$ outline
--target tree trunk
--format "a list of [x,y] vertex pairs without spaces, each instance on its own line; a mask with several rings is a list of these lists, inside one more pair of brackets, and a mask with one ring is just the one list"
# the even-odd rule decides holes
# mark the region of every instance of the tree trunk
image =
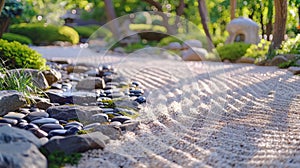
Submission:
[[263,2],[260,2],[260,21],[262,33],[262,38],[264,38],[265,32],[265,28],[263,20],[264,18],[263,14],[263,10],[264,6],[263,7]]
[[0,15],[1,17],[1,13],[5,3],[5,0],[0,0]]
[[198,8],[201,19],[201,22],[205,33],[207,38],[208,44],[208,51],[212,51],[213,47],[214,49],[214,44],[213,46],[211,35],[210,35],[207,23],[208,14],[207,11],[205,0],[198,0]]
[[5,0],[0,0],[0,38],[1,38],[4,31],[5,30],[4,27],[3,23],[1,21],[1,16],[2,10],[4,6],[5,2]]
[[4,17],[1,18],[0,16],[0,39],[2,37],[3,33],[7,31],[8,25],[9,27],[10,18]]
[[178,25],[180,21],[180,16],[182,16],[184,12],[185,5],[184,0],[180,0],[179,4],[176,8],[176,16],[175,25],[174,25],[176,29],[176,34],[178,31],[179,25]]
[[235,17],[236,4],[237,4],[236,0],[230,0],[230,13],[231,19],[232,21]]
[[267,18],[268,22],[266,26],[266,30],[267,40],[269,41],[271,40],[270,37],[271,33],[272,35],[273,26],[272,22],[273,16],[273,0],[268,0],[268,9]]
[[271,44],[272,49],[276,49],[280,47],[281,44],[284,39],[284,38],[286,31],[287,12],[287,0],[274,0],[275,10],[275,19],[273,35],[272,46]]
[[109,26],[115,39],[119,40],[120,37],[121,39],[121,35],[119,31],[119,25],[118,20],[113,20],[117,18],[116,17],[115,10],[113,5],[112,0],[104,0],[105,6],[106,15],[108,20]]

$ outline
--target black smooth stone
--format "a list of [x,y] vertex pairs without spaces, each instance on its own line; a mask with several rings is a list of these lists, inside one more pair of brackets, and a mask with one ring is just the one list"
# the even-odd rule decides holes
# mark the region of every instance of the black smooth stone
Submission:
[[62,124],[67,124],[68,122],[64,120],[59,120],[59,123]]
[[0,118],[0,123],[7,123],[12,125],[16,125],[18,122],[18,120],[17,119],[5,118]]
[[64,129],[64,127],[62,125],[58,124],[45,124],[41,126],[40,125],[40,129],[46,132],[50,132],[52,130]]
[[44,131],[38,128],[30,128],[29,131],[33,133],[35,136],[39,138],[46,137],[49,135]]
[[20,122],[16,125],[20,128],[23,129],[25,129],[28,124],[27,122]]
[[83,124],[79,122],[75,121],[71,121],[73,122],[68,122],[65,126],[65,127],[70,126],[72,125],[73,127],[73,125],[83,127]]
[[68,129],[66,133],[66,135],[76,135],[78,131],[82,130],[81,129],[77,127],[72,127]]
[[10,112],[8,113],[4,116],[3,117],[3,118],[7,118],[14,119],[18,120],[18,121],[24,118],[26,115],[22,113]]
[[50,137],[57,136],[65,136],[67,131],[68,130],[62,129],[58,129],[60,130],[53,130],[48,133],[49,138]]
[[131,118],[126,116],[115,116],[115,117],[111,119],[111,122],[117,121],[123,123],[128,120],[131,120]]
[[0,123],[0,127],[5,126],[12,127],[11,124],[7,123]]
[[39,108],[34,107],[30,108],[29,112],[30,111],[31,112],[39,112],[41,110],[37,109]]
[[139,103],[139,104],[146,103],[146,98],[144,96],[140,96],[133,101],[135,101]]
[[46,118],[50,116],[49,115],[47,112],[42,112],[38,111],[40,112],[32,112],[27,115],[26,118],[31,121],[34,120],[42,118]]
[[98,123],[93,123],[88,125],[87,125],[82,128],[85,130],[87,130],[92,129],[102,124]]
[[64,127],[66,130],[71,129],[69,128],[75,127],[80,130],[84,127],[77,125],[68,125]]
[[105,113],[114,113],[115,111],[115,109],[111,108],[102,108],[102,112]]
[[38,126],[36,124],[30,123],[23,128],[27,130],[28,130],[32,128],[38,128]]
[[51,118],[43,118],[39,119],[31,121],[31,123],[39,125],[48,124],[59,124],[59,121],[57,119]]
[[133,81],[132,84],[133,85],[137,86],[136,87],[140,86],[140,83],[136,81]]
[[102,68],[102,70],[111,70],[112,68],[112,66],[110,65],[103,65]]
[[130,90],[129,92],[132,94],[136,94],[136,95],[140,94],[144,94],[144,91],[142,90]]

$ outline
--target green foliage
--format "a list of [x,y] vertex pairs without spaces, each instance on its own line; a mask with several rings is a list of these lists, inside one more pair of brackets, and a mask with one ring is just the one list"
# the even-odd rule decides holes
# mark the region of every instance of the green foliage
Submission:
[[112,36],[111,32],[109,30],[102,27],[101,28],[97,25],[90,25],[86,26],[75,26],[74,28],[78,33],[81,38],[99,38],[106,37],[108,38]]
[[58,30],[59,36],[57,37],[59,41],[67,41],[73,44],[77,44],[79,41],[79,36],[77,32],[72,28],[67,26],[61,26],[63,27],[59,27]]
[[0,39],[0,59],[4,61],[4,66],[10,69],[13,68],[22,68],[43,69],[47,69],[46,65],[46,61],[39,53],[25,45],[23,45],[18,42],[9,42],[5,40]]
[[169,43],[174,42],[179,42],[181,44],[186,40],[196,39],[197,40],[201,41],[201,42],[203,46],[203,48],[207,48],[207,40],[205,35],[200,33],[190,33],[188,34],[178,34],[173,36],[169,36],[162,39],[158,44],[158,46],[167,46]]
[[80,160],[82,156],[82,154],[78,153],[76,153],[68,155],[61,151],[56,151],[47,156],[48,162],[48,167],[51,168],[60,168],[64,166],[66,164],[77,165]]
[[147,17],[145,15],[141,14],[137,14],[134,19],[133,22],[133,23],[138,24],[146,24],[147,22]]
[[250,46],[250,44],[243,43],[241,42],[236,42],[238,43],[226,44],[223,46],[218,46],[216,49],[221,59],[223,60],[227,59],[233,61],[238,59],[245,55],[246,51]]
[[262,39],[259,44],[255,45],[257,44],[252,44],[247,50],[245,55],[246,57],[259,58],[265,58],[268,53],[269,47],[271,43],[272,42],[270,42],[266,40]]
[[102,104],[103,102],[105,106],[107,108],[115,108],[116,106],[113,100],[102,100]]
[[29,24],[23,23],[21,24],[17,24],[10,26],[10,32],[17,34],[23,35],[28,37],[32,40],[34,44],[38,45],[45,44],[50,44],[56,41],[67,41],[73,43],[71,44],[75,44],[79,42],[79,36],[78,34],[73,28],[65,26],[58,26],[42,24]]
[[85,26],[75,26],[74,28],[77,32],[81,38],[89,38],[95,31],[89,27]]
[[1,13],[1,17],[13,18],[17,16],[21,15],[21,14],[23,10],[23,5],[20,1],[16,0],[6,0],[6,1]]
[[130,44],[124,48],[125,50],[125,52],[130,53],[143,48],[145,47],[145,45],[141,43],[133,43],[135,44]]
[[300,66],[300,65],[299,65],[296,63],[298,59],[299,60],[300,58],[299,56],[297,59],[289,60],[286,62],[284,62],[278,65],[279,68],[289,68],[291,66]]
[[32,43],[31,39],[25,36],[11,33],[5,33],[2,35],[2,39],[6,40],[10,42],[16,41],[22,44],[28,44],[26,45],[32,44]]
[[80,135],[84,134],[88,134],[88,131],[84,130],[80,130],[76,133]]
[[0,65],[0,73],[4,75],[3,79],[1,76],[0,79],[0,90],[15,90],[21,92],[25,97],[28,103],[33,102],[35,101],[29,97],[31,97],[31,94],[37,94],[41,92],[43,92],[33,84],[32,78],[28,73],[24,73],[24,71],[21,71],[18,73],[10,71],[4,66],[1,63]]
[[281,49],[277,50],[276,54],[300,54],[300,34],[299,34],[294,38],[288,39],[287,41],[283,42],[282,46],[281,44]]
[[161,32],[166,33],[167,31],[165,27],[156,25],[144,24],[130,24],[129,27],[132,31],[146,31]]
[[224,45],[225,42],[227,37],[225,36],[214,36],[212,39],[212,41],[214,45],[215,46]]

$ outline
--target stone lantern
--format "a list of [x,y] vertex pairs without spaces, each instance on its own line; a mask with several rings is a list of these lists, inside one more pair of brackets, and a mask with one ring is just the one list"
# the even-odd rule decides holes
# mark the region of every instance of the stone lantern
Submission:
[[248,18],[241,17],[234,19],[227,25],[226,30],[229,32],[229,36],[227,40],[226,39],[226,43],[241,42],[249,43],[251,44],[255,44],[259,43],[259,37],[258,35],[259,27],[257,23],[250,19]]

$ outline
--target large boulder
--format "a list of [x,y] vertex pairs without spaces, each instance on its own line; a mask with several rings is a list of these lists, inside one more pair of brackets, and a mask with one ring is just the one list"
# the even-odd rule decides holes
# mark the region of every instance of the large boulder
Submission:
[[48,84],[47,80],[44,75],[43,72],[35,69],[11,69],[13,70],[9,70],[8,73],[11,74],[11,73],[14,74],[18,75],[25,74],[31,76],[33,83],[35,86],[43,90],[47,89],[49,88],[49,84]]
[[201,61],[206,59],[208,54],[207,50],[202,48],[189,48],[188,50],[184,51],[182,51],[182,59],[185,61]]
[[0,91],[0,116],[2,116],[6,114],[11,111],[14,111],[23,106],[26,104],[26,100],[23,94],[19,92],[11,90],[3,90],[5,91]]
[[173,42],[169,43],[169,44],[166,48],[170,50],[181,50],[182,48],[181,44],[178,42]]
[[42,155],[38,149],[42,144],[42,143],[38,138],[28,131],[12,127],[2,126],[0,129],[0,167],[4,167],[29,168],[40,168],[47,167],[47,162],[46,158]]
[[243,57],[239,58],[237,61],[236,59],[236,63],[243,63],[254,64],[255,62],[255,58],[247,57]]
[[43,71],[43,73],[49,85],[51,85],[56,82],[62,78],[62,74],[58,71],[54,69],[50,69],[52,70]]
[[86,90],[101,89],[105,88],[105,83],[104,79],[103,79],[99,77],[88,77],[84,79],[83,79],[77,83],[79,84],[76,85],[76,89],[81,90]]
[[85,91],[81,91],[67,92],[69,93],[59,91],[57,90],[50,90],[46,92],[46,93],[52,103],[67,104],[65,103],[74,104],[79,104],[95,102],[97,101],[96,93]]
[[60,106],[55,106],[49,107],[46,111],[52,119],[53,118],[60,120],[75,120],[73,119],[79,120],[83,121],[81,122],[88,121],[91,116],[95,114],[102,113],[102,109],[97,106],[88,106],[70,105],[64,105]]
[[8,143],[0,144],[0,167],[7,168],[47,168],[47,160],[45,157],[34,144],[26,142],[16,142],[12,143]]
[[52,153],[56,151],[60,151],[65,153],[66,154],[79,153],[94,149],[104,149],[105,145],[109,142],[110,138],[104,135],[100,132],[94,132],[89,134],[79,135],[69,136],[64,138],[54,139],[49,140],[43,147],[46,151],[48,154]]
[[196,48],[202,48],[202,42],[198,40],[192,39],[190,40],[188,40],[184,41],[182,48],[183,46],[183,49]]
[[281,55],[279,55],[275,56],[272,60],[271,59],[270,66],[277,66],[282,63],[289,61],[285,56]]
[[25,130],[12,127],[4,126],[2,127],[0,127],[0,144],[5,144],[19,142],[31,143],[38,147],[42,146],[41,145],[41,141],[31,133]]
[[288,68],[288,70],[294,74],[295,75],[296,75],[300,74],[300,67],[292,67],[294,66]]

